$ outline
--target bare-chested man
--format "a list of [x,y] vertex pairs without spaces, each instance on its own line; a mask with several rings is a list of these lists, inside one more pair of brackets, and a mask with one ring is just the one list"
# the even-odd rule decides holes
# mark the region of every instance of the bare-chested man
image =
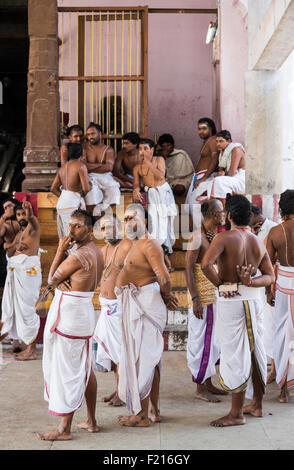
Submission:
[[[44,335],[43,368],[45,388],[44,395],[49,404],[49,413],[62,417],[59,426],[45,434],[37,434],[41,440],[71,440],[71,427],[74,413],[81,405],[85,396],[87,407],[87,420],[77,426],[93,433],[99,431],[95,418],[97,385],[96,379],[92,366],[92,337],[94,332],[96,320],[92,300],[94,292],[100,281],[103,268],[103,255],[92,239],[93,225],[92,217],[87,211],[77,210],[72,215],[69,227],[69,235],[60,239],[57,251],[49,272],[49,285],[56,288],[54,298],[48,313]],[[73,244],[77,245],[76,250],[66,256]]]
[[[167,309],[174,310],[177,306],[177,301],[171,290],[171,283],[169,274],[165,265],[162,249],[156,240],[150,238],[146,228],[148,214],[141,205],[132,204],[125,212],[125,224],[126,236],[133,241],[132,246],[124,262],[124,266],[119,275],[116,282],[116,293],[122,313],[122,350],[121,361],[119,365],[119,396],[128,406],[131,416],[120,416],[119,421],[121,425],[145,427],[150,425],[150,419],[155,422],[160,422],[160,413],[158,408],[160,373],[160,363],[163,350],[163,331],[166,323]],[[151,409],[148,413],[149,398],[151,403]]]
[[10,337],[15,340],[19,340],[27,345],[26,349],[16,356],[16,360],[32,360],[36,359],[36,355],[35,346],[40,324],[40,317],[35,313],[34,305],[39,295],[42,280],[40,260],[38,254],[40,243],[40,225],[36,217],[34,216],[32,207],[29,201],[26,201],[15,206],[16,219],[19,225],[20,229],[11,243],[7,243],[7,252],[8,258],[6,282],[5,283],[2,302],[2,335],[8,332]]
[[81,159],[83,151],[82,143],[69,143],[67,146],[67,153],[68,159],[58,171],[51,186],[51,192],[59,198],[56,206],[57,212],[57,225],[59,238],[61,238],[68,235],[68,226],[72,212],[78,208],[85,209],[86,205],[85,204],[84,198],[91,189],[91,185],[89,180],[87,168],[85,164]]
[[[68,137],[70,143],[76,143],[81,144],[83,143],[84,129],[80,126],[77,123],[69,128],[67,133]],[[60,152],[61,166],[65,164],[68,160],[68,143],[63,143],[60,148]]]
[[283,222],[270,230],[267,239],[266,246],[271,260],[273,264],[277,263],[278,271],[275,296],[270,287],[266,287],[268,303],[275,306],[273,350],[273,356],[276,372],[276,381],[281,389],[279,401],[286,404],[289,400],[289,393],[288,388],[293,385],[294,375],[294,360],[293,355],[294,333],[293,321],[294,309],[294,190],[287,190],[281,194],[279,203],[280,212]]
[[109,396],[103,397],[102,401],[114,406],[120,406],[124,403],[119,399],[117,391],[118,383],[118,368],[121,352],[122,335],[121,324],[121,312],[118,307],[118,302],[114,291],[117,278],[123,266],[124,260],[132,245],[131,239],[123,239],[121,223],[115,214],[111,213],[104,216],[99,220],[99,230],[107,243],[102,249],[104,260],[104,269],[101,280],[99,302],[100,300],[101,311],[94,334],[94,337],[98,344],[96,359],[96,363],[108,371],[114,370],[117,385],[116,391]]
[[84,145],[84,151],[83,156],[85,160],[89,174],[90,181],[92,185],[92,189],[88,193],[85,199],[88,211],[93,212],[93,216],[100,216],[110,206],[115,204],[118,205],[120,201],[120,183],[114,179],[112,172],[114,167],[115,159],[114,150],[102,142],[102,129],[98,124],[90,123],[87,129],[87,141]]
[[200,152],[200,158],[196,166],[194,176],[186,197],[186,204],[189,204],[192,209],[192,204],[204,202],[208,198],[205,196],[201,197],[209,181],[212,181],[214,176],[217,174],[218,162],[218,151],[216,145],[216,127],[214,121],[209,118],[204,117],[199,119],[198,124],[198,135],[203,141],[203,145]]
[[217,200],[211,200],[201,204],[202,221],[201,225],[194,233],[188,245],[187,255],[186,274],[187,284],[190,295],[190,306],[188,312],[188,327],[187,358],[188,366],[192,374],[193,380],[197,385],[196,394],[196,398],[215,403],[221,401],[214,395],[223,395],[228,393],[217,388],[212,384],[211,377],[215,375],[216,371],[215,364],[219,359],[220,353],[219,344],[215,332],[216,304],[216,288],[204,275],[201,268],[201,264],[203,257],[209,247],[211,240],[217,235],[217,228],[224,224],[224,211],[221,202]]
[[175,241],[174,226],[174,219],[177,214],[177,208],[172,190],[165,178],[165,161],[163,157],[159,156],[154,156],[155,143],[149,139],[141,139],[139,147],[140,155],[142,159],[141,163],[135,166],[134,171],[134,183],[133,198],[135,202],[142,202],[142,196],[140,192],[140,181],[148,194],[148,212],[150,216],[152,228],[151,227],[150,235],[157,240],[163,247],[166,254],[171,254],[173,245]]
[[118,154],[114,164],[113,173],[121,182],[121,187],[126,188],[133,189],[133,170],[136,165],[140,163],[141,159],[139,152],[139,146],[140,138],[138,134],[134,132],[130,132],[123,135],[122,139],[123,141],[123,145],[122,149]]
[[[220,345],[221,354],[220,363],[220,379],[222,387],[226,390],[232,392],[232,406],[230,412],[225,416],[212,422],[212,426],[221,427],[245,424],[244,412],[256,417],[263,417],[262,402],[265,388],[267,368],[266,354],[262,338],[262,327],[263,313],[260,287],[269,286],[274,282],[275,276],[269,256],[264,245],[250,230],[248,226],[251,217],[250,202],[242,195],[228,196],[226,206],[227,220],[231,227],[228,231],[219,233],[212,242],[202,261],[202,269],[206,277],[218,288],[219,294],[217,310],[216,332]],[[244,407],[245,392],[254,399],[249,405]],[[255,276],[258,268],[262,272],[260,276]],[[217,260],[218,272],[213,266]]]

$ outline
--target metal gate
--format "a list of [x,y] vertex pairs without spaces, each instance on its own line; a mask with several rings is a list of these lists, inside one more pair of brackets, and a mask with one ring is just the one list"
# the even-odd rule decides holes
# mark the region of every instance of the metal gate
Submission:
[[59,53],[59,74],[61,121],[62,126],[66,125],[80,124],[85,130],[90,121],[99,123],[103,130],[103,138],[107,140],[108,144],[114,141],[113,147],[117,148],[117,142],[125,132],[136,132],[143,136],[148,136],[148,100],[147,96],[148,80],[148,7],[59,7],[58,11],[60,48]]

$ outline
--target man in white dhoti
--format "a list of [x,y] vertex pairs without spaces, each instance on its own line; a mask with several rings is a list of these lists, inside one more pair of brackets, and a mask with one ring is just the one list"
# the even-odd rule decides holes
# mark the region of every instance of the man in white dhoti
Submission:
[[[147,213],[142,206],[132,204],[125,212],[125,222],[126,236],[134,242],[124,262],[124,266],[119,275],[116,282],[116,293],[122,315],[122,352],[119,367],[119,396],[128,406],[131,416],[119,416],[119,423],[126,426],[143,427],[149,426],[151,420],[155,422],[160,422],[160,412],[158,408],[161,357],[163,352],[163,332],[167,319],[167,309],[175,310],[177,301],[171,290],[170,276],[165,265],[162,249],[156,240],[150,238],[146,229]],[[151,407],[148,413],[149,399]]]
[[[44,333],[43,365],[44,383],[44,398],[48,403],[49,413],[62,417],[59,426],[46,434],[37,434],[41,440],[66,440],[71,439],[71,427],[74,413],[82,404],[85,396],[87,407],[87,420],[77,426],[90,432],[99,432],[95,417],[97,386],[96,378],[92,366],[92,338],[96,324],[96,318],[92,300],[94,292],[100,282],[103,266],[103,255],[92,239],[93,224],[91,215],[87,212],[79,209],[72,214],[71,221],[69,225],[69,236],[60,239],[57,251],[49,272],[49,285],[56,287],[54,299],[49,310]],[[77,246],[76,250],[67,256],[68,251],[75,242]]]
[[133,172],[134,176],[134,184],[133,197],[134,201],[142,202],[142,196],[140,193],[140,178],[148,195],[148,210],[151,220],[151,226],[150,235],[162,245],[167,256],[173,252],[172,248],[175,241],[174,224],[174,220],[177,214],[177,208],[172,190],[165,178],[166,167],[164,158],[154,156],[155,143],[149,139],[141,139],[139,149],[142,160],[140,164],[136,165]]
[[113,176],[112,172],[114,167],[115,157],[113,148],[103,144],[102,139],[102,129],[98,124],[90,123],[87,129],[87,141],[84,145],[84,151],[83,155],[89,174],[89,178],[92,185],[91,189],[87,194],[85,198],[87,209],[95,216],[99,217],[110,206],[115,205],[119,205],[120,201],[120,184]]
[[194,171],[194,166],[188,153],[184,150],[175,148],[175,144],[173,136],[170,134],[162,134],[158,140],[158,144],[160,147],[157,152],[165,159],[166,169],[166,179],[172,189],[174,194],[179,196],[185,194],[190,186]]
[[287,190],[281,194],[279,204],[280,212],[283,222],[270,230],[267,240],[266,246],[273,264],[278,260],[278,274],[276,284],[276,290],[275,294],[267,287],[268,302],[275,305],[274,336],[274,341],[273,354],[276,371],[276,381],[281,389],[279,401],[286,404],[289,400],[289,393],[288,388],[294,384],[294,359],[293,355],[294,335],[294,229],[294,190]]
[[221,401],[214,395],[223,395],[228,393],[219,389],[212,384],[211,377],[216,374],[216,368],[215,364],[219,360],[220,352],[218,341],[215,333],[216,295],[216,288],[204,275],[201,268],[201,262],[205,253],[208,248],[211,241],[216,235],[218,226],[223,225],[224,221],[224,210],[221,202],[217,200],[211,200],[202,204],[201,211],[203,219],[199,221],[199,225],[193,234],[192,238],[189,242],[186,259],[186,276],[189,293],[188,326],[187,357],[188,366],[192,374],[193,382],[197,383],[197,389],[195,394],[196,398],[211,402],[217,402]]
[[91,189],[91,185],[88,176],[87,166],[81,160],[83,149],[82,144],[76,143],[69,143],[67,146],[67,151],[68,159],[58,171],[51,186],[51,192],[59,198],[56,206],[57,212],[57,226],[59,238],[61,238],[68,235],[68,228],[72,212],[80,208],[86,209],[84,197]]
[[193,205],[201,203],[207,200],[206,190],[210,183],[217,174],[218,164],[218,151],[216,145],[216,127],[214,121],[209,118],[204,117],[199,119],[198,124],[198,135],[203,141],[203,145],[200,152],[200,158],[196,166],[194,175],[186,197],[186,202],[189,206],[190,213],[192,214],[193,210]]
[[100,294],[99,299],[101,310],[94,334],[94,339],[98,342],[97,346],[96,363],[108,371],[114,370],[117,385],[116,391],[108,396],[102,398],[102,401],[114,406],[121,406],[123,403],[120,399],[117,392],[118,382],[118,367],[120,359],[122,338],[121,317],[121,313],[114,290],[117,277],[123,267],[124,260],[131,247],[132,243],[129,239],[123,239],[121,223],[114,213],[103,216],[99,221],[98,233],[104,237],[106,244],[102,249],[104,260],[104,268],[100,285]]
[[219,152],[218,167],[218,173],[209,184],[204,194],[208,199],[215,198],[222,200],[223,204],[225,204],[226,194],[245,194],[245,150],[242,144],[238,143],[233,143],[230,132],[226,130],[216,133],[216,145]]
[[[274,317],[275,309],[273,305],[269,305],[267,300],[266,292],[264,288],[263,304],[264,318],[264,328],[263,339],[268,359],[268,363],[271,364],[271,369],[268,374],[267,381],[268,384],[275,380],[276,374],[273,357],[274,333]],[[252,232],[256,234],[259,239],[266,245],[267,238],[268,234],[272,227],[276,226],[277,223],[263,216],[262,211],[260,207],[252,203],[251,208],[251,214],[250,225]]]
[[21,204],[15,206],[16,219],[19,225],[20,229],[11,243],[8,249],[10,253],[7,265],[7,275],[3,293],[2,304],[2,322],[3,322],[1,334],[2,338],[7,335],[13,339],[24,342],[27,346],[25,350],[15,356],[17,360],[32,360],[36,359],[36,355],[35,346],[40,324],[40,319],[35,310],[34,305],[39,295],[42,280],[40,260],[38,254],[40,242],[40,226],[38,221],[34,214],[30,202],[26,201]]
[[[267,252],[265,247],[250,230],[248,226],[251,214],[249,201],[243,195],[235,195],[227,198],[226,210],[228,222],[232,229],[218,234],[212,242],[202,261],[202,269],[205,275],[218,289],[216,332],[220,345],[220,367],[219,371],[221,384],[224,389],[232,392],[232,406],[230,412],[225,416],[212,422],[212,426],[221,427],[246,424],[244,414],[248,413],[256,417],[263,417],[262,402],[265,388],[267,367],[265,350],[262,339],[262,302],[259,288],[270,285],[275,281],[274,272]],[[252,402],[244,407],[245,392],[247,397],[253,397]],[[262,272],[260,276],[252,277],[258,269]],[[218,272],[213,266],[217,260]]]

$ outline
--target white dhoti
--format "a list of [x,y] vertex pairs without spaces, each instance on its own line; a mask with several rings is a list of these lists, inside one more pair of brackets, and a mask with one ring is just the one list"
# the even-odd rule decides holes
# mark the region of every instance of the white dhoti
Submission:
[[90,206],[94,205],[96,206],[94,209],[93,214],[99,216],[101,212],[106,210],[109,206],[114,204],[119,205],[120,201],[120,185],[113,177],[111,171],[106,173],[89,173],[89,179],[92,185],[92,189],[88,192],[85,198],[86,205]]
[[204,177],[207,171],[208,170],[202,170],[196,173],[195,173],[187,194],[185,203],[190,205],[189,206],[191,211],[193,204],[199,204],[207,200],[208,199],[207,195],[203,195],[211,185],[210,183],[214,180],[212,179],[218,174],[216,173],[212,173],[208,178],[208,179],[201,183],[199,185],[197,188],[193,188],[196,181]]
[[43,359],[43,370],[45,387],[43,396],[49,405],[48,409],[49,413],[60,416],[64,416],[73,413],[82,405],[92,366],[92,337],[94,332],[96,319],[92,300],[93,292],[63,292],[57,289],[48,314],[44,334]]
[[122,352],[119,367],[119,384],[118,393],[121,400],[126,403],[130,412],[136,415],[141,411],[141,401],[150,394],[156,366],[159,366],[164,347],[163,335],[163,331],[166,324],[167,314],[167,309],[161,297],[159,284],[156,282],[138,288],[134,285],[126,286],[116,290],[116,292],[122,313]]
[[209,378],[216,374],[216,369],[215,365],[220,356],[220,351],[215,332],[215,317],[216,309],[215,304],[211,304],[203,308],[203,319],[199,319],[195,316],[191,307],[188,309],[188,329],[187,352],[187,362],[195,383],[202,384]]
[[276,382],[281,388],[286,382],[288,386],[294,385],[294,267],[279,266],[278,271],[278,276],[276,286],[275,313],[274,351],[274,359],[276,371]]
[[220,366],[219,371],[221,384],[224,389],[236,393],[246,391],[246,397],[252,398],[253,394],[252,377],[252,354],[254,355],[260,378],[265,389],[267,366],[266,354],[262,338],[262,319],[263,315],[262,306],[262,289],[256,288],[251,288],[241,285],[238,290],[242,297],[238,296],[230,298],[219,297],[217,304],[216,334],[220,344]]
[[7,274],[4,288],[2,302],[2,320],[4,323],[1,333],[2,335],[9,332],[9,337],[23,341],[27,345],[33,342],[37,337],[40,325],[40,318],[35,311],[34,305],[39,296],[42,280],[40,260],[39,256],[28,256],[24,254],[19,255],[8,258],[7,269]]
[[245,187],[245,169],[239,169],[236,174],[237,175],[231,176],[216,176],[210,184],[207,190],[207,198],[218,198],[225,199],[227,194],[228,193],[243,194],[246,192]]
[[99,300],[101,307],[101,312],[94,333],[94,338],[98,344],[96,358],[96,363],[100,365],[108,371],[111,371],[111,367],[112,363],[118,365],[120,360],[122,337],[121,314],[120,310],[118,307],[118,303],[117,299],[107,299],[100,296]]
[[172,247],[175,242],[174,223],[174,219],[177,214],[177,208],[172,190],[167,182],[162,185],[153,188],[149,188],[148,193],[148,213],[151,219],[151,229],[150,233],[151,237],[157,240],[161,245],[165,245],[168,249],[168,253],[172,253]]
[[70,191],[63,189],[57,203],[56,207],[57,211],[57,226],[58,234],[59,238],[61,238],[68,235],[68,229],[72,212],[78,209],[86,209],[84,198],[77,192]]

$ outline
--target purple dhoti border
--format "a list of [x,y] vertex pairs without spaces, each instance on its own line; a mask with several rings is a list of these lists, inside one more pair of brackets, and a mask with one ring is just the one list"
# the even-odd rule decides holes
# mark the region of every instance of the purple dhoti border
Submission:
[[203,350],[200,367],[198,372],[197,377],[192,377],[193,382],[201,384],[203,381],[209,362],[211,345],[213,326],[214,319],[213,304],[209,304],[207,307],[206,324],[205,336],[204,341]]

